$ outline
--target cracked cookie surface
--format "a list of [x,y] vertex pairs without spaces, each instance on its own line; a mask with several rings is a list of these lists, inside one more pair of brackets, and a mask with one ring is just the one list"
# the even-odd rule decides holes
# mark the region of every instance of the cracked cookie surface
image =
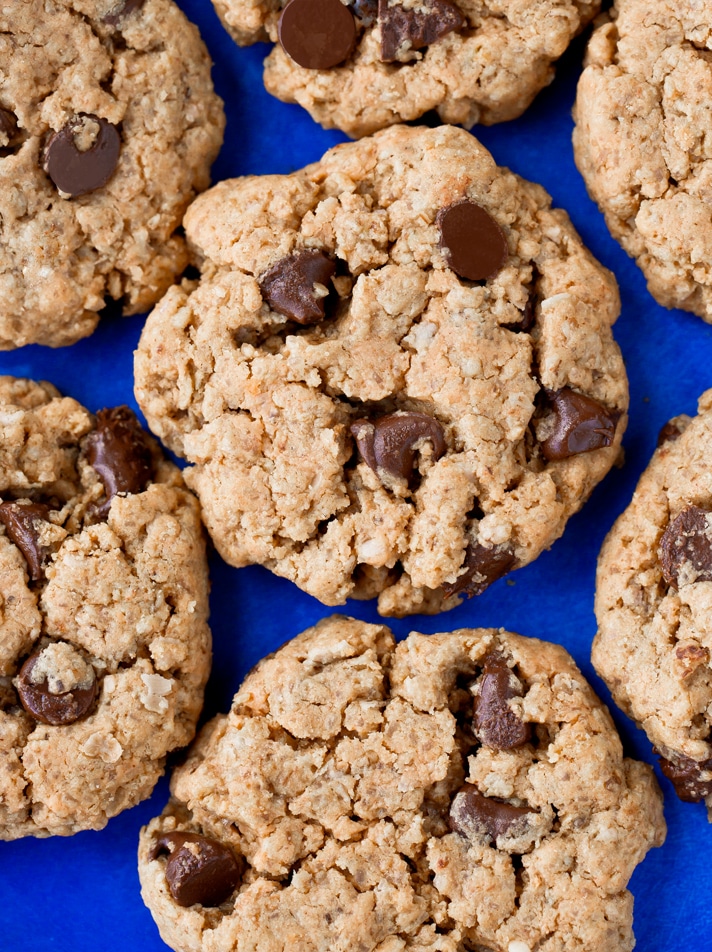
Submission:
[[209,57],[196,29],[171,0],[13,0],[0,10],[0,350],[35,343],[58,346],[70,344],[94,331],[106,299],[121,301],[125,314],[141,313],[154,303],[189,263],[185,240],[177,231],[188,203],[209,184],[209,169],[222,141],[224,118],[221,102],[212,89]]
[[[397,646],[388,628],[335,616],[306,631],[259,664],[242,684],[230,711],[207,724],[172,779],[172,797],[163,814],[142,830],[138,855],[142,892],[166,942],[180,952],[271,950],[420,952],[532,952],[617,952],[632,949],[632,897],[625,887],[636,865],[665,835],[661,798],[650,767],[622,756],[620,741],[608,713],[562,647],[493,629],[462,630],[429,636],[413,633]],[[215,874],[215,856],[224,863]]]
[[111,817],[148,796],[163,771],[167,752],[188,743],[194,735],[210,664],[210,634],[207,624],[207,564],[197,501],[185,488],[178,469],[167,461],[127,408],[100,411],[96,417],[48,384],[0,376],[0,839],[70,834],[83,829],[100,829]]
[[678,5],[666,0],[618,0],[591,38],[574,111],[576,122],[573,140],[576,161],[592,198],[597,202],[613,235],[644,272],[650,293],[665,307],[689,310],[712,323],[712,114],[709,107],[712,93],[712,3],[708,0],[692,5]]
[[[196,201],[186,215],[186,233],[203,260],[201,280],[173,287],[149,316],[135,358],[136,395],[154,433],[192,464],[183,475],[201,499],[205,522],[222,556],[233,566],[261,563],[332,606],[349,597],[379,597],[379,611],[388,615],[438,611],[457,604],[463,592],[476,595],[511,568],[527,564],[552,543],[617,458],[628,406],[627,379],[611,329],[619,308],[615,279],[585,250],[564,211],[553,210],[544,190],[496,166],[488,152],[467,132],[447,126],[431,130],[396,127],[332,150],[318,163],[291,175],[252,177],[222,183]],[[472,214],[487,240],[458,239],[459,216]],[[461,279],[454,270],[482,266],[479,280]],[[473,247],[487,252],[481,261],[467,258]]]

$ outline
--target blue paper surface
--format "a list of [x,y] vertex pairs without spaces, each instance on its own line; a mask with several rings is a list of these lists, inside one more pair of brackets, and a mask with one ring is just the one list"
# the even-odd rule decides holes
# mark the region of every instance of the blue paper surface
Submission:
[[[647,292],[642,275],[609,234],[574,165],[571,146],[571,112],[585,44],[579,38],[561,61],[556,79],[519,121],[474,131],[501,164],[547,187],[557,205],[566,209],[590,250],[619,278],[623,311],[614,331],[627,363],[631,393],[630,422],[625,439],[626,465],[608,476],[549,553],[449,614],[387,621],[401,638],[411,630],[432,632],[466,626],[497,626],[564,644],[611,709],[628,754],[656,763],[645,735],[611,705],[610,695],[591,669],[589,656],[596,625],[593,610],[595,560],[603,538],[628,501],[653,450],[660,427],[674,414],[696,412],[697,397],[712,384],[712,329],[695,316],[660,308]],[[139,828],[162,809],[168,795],[165,778],[150,800],[112,820],[105,830],[61,838],[0,843],[0,950],[11,952],[159,952],[166,949],[140,897],[135,858]],[[261,84],[261,63],[269,48],[265,45],[239,50],[221,27],[209,0],[179,0],[179,5],[199,26],[215,62],[214,81],[226,105],[228,123],[225,144],[213,170],[213,181],[242,174],[286,173],[313,161],[346,136],[320,129],[305,111],[270,98]],[[635,930],[639,952],[706,952],[712,948],[710,901],[712,834],[703,805],[681,804],[657,767],[669,830],[665,846],[650,853],[629,884],[635,898]],[[331,611],[316,600],[259,567],[234,570],[214,555],[211,562],[214,666],[207,693],[205,717],[226,710],[242,678],[258,659]],[[132,352],[139,339],[143,317],[103,319],[95,335],[71,347],[57,350],[33,346],[0,355],[0,372],[47,379],[92,410],[121,403],[135,404],[132,391]],[[341,609],[367,621],[378,620],[373,603],[355,602]]]

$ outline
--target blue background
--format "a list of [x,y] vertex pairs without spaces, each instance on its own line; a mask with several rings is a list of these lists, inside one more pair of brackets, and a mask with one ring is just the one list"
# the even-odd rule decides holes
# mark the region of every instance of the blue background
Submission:
[[[574,165],[571,146],[571,112],[585,41],[579,37],[561,61],[555,81],[517,122],[474,130],[499,163],[546,186],[556,205],[565,207],[590,250],[619,278],[623,311],[614,331],[627,363],[631,392],[630,424],[625,439],[626,465],[610,474],[549,553],[450,613],[437,617],[417,617],[389,622],[400,638],[413,629],[430,632],[465,626],[498,626],[563,644],[610,706],[610,696],[592,670],[588,656],[596,625],[593,610],[595,560],[604,536],[627,502],[654,448],[659,429],[669,417],[682,412],[695,414],[698,395],[711,384],[712,329],[694,315],[663,310],[648,294],[641,273],[610,236]],[[61,838],[0,843],[0,949],[15,952],[94,952],[158,952],[166,948],[140,898],[135,856],[139,828],[162,809],[168,794],[164,778],[150,800],[112,820],[105,830]],[[239,50],[223,30],[208,0],[179,0],[179,4],[199,27],[215,61],[214,81],[226,105],[228,120],[225,144],[213,170],[213,180],[249,173],[287,173],[319,158],[328,147],[346,139],[341,133],[322,131],[302,109],[271,99],[261,85],[261,63],[269,48],[265,45]],[[681,804],[657,768],[669,830],[665,847],[652,851],[630,881],[635,898],[635,930],[639,952],[694,952],[712,949],[709,863],[712,850],[712,833],[703,805]],[[211,606],[215,661],[206,699],[206,717],[227,708],[243,676],[258,659],[330,611],[289,583],[258,567],[234,570],[213,554]],[[34,346],[0,355],[0,372],[48,379],[92,410],[121,403],[135,404],[132,393],[132,357],[144,319],[108,316],[91,338],[60,351]],[[648,740],[623,714],[612,710],[628,754],[655,763]],[[342,609],[369,621],[378,620],[373,604],[355,602]]]

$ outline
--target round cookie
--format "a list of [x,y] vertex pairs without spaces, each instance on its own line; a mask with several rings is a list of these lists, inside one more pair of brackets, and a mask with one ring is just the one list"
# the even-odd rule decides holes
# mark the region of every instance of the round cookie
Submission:
[[396,646],[389,629],[335,616],[306,631],[254,668],[235,697],[229,714],[216,717],[205,728],[172,779],[172,798],[163,813],[142,830],[138,855],[142,893],[165,941],[179,952],[270,952],[274,949],[451,952],[476,949],[491,952],[618,952],[632,949],[632,898],[625,885],[650,846],[662,844],[665,833],[661,798],[650,766],[623,757],[620,741],[608,713],[562,647],[490,628],[427,636],[415,633]]
[[712,323],[712,114],[709,105],[712,98],[712,1],[704,0],[698,4],[675,4],[669,0],[618,0],[591,38],[574,111],[576,126],[573,139],[576,162],[592,198],[597,202],[613,235],[644,272],[650,293],[666,308],[679,307],[693,312]]
[[71,834],[81,829],[101,829],[111,817],[148,796],[163,771],[167,752],[187,744],[194,735],[210,664],[210,634],[207,624],[207,563],[197,501],[185,488],[178,469],[166,460],[127,407],[99,411],[96,417],[48,384],[0,376],[0,839]]
[[0,203],[0,350],[34,343],[57,346],[70,344],[94,331],[106,299],[120,300],[125,314],[139,313],[155,303],[189,262],[186,242],[177,231],[188,203],[209,184],[209,168],[221,145],[224,125],[223,105],[212,89],[209,57],[196,28],[170,0],[14,0],[0,7]]
[[222,556],[234,566],[261,563],[330,605],[379,595],[379,611],[387,615],[440,611],[481,590],[509,570],[530,562],[553,542],[618,456],[628,400],[625,370],[610,328],[620,308],[615,280],[584,248],[564,212],[552,208],[543,189],[497,167],[488,152],[466,131],[446,126],[435,129],[396,127],[328,151],[321,161],[294,174],[251,177],[221,183],[196,201],[185,216],[186,233],[202,259],[202,279],[172,288],[149,317],[135,357],[136,396],[155,434],[192,464],[184,478],[201,498],[204,519]]
[[698,417],[677,416],[662,429],[659,446],[638,484],[631,503],[609,532],[600,554],[597,573],[596,614],[599,626],[591,658],[599,674],[607,683],[617,704],[645,730],[660,756],[662,769],[683,800],[704,801],[712,812],[712,665],[709,658],[712,647],[712,395],[711,389],[700,397]]
[[537,0],[536,4],[507,0],[495,8],[460,0],[355,0],[347,4],[337,0],[275,0],[258,4],[248,0],[212,0],[226,28],[240,46],[267,39],[276,44],[263,65],[266,90],[281,100],[300,104],[325,128],[336,127],[357,138],[398,122],[417,119],[430,110],[437,110],[441,120],[470,127],[476,123],[490,124],[518,117],[554,76],[553,62],[563,54],[573,37],[597,14],[601,0]]

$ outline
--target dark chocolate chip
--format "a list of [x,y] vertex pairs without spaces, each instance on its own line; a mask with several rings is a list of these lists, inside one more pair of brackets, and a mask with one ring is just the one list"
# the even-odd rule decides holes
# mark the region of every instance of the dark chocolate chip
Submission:
[[18,130],[17,121],[14,113],[4,108],[0,107],[0,155],[2,155],[7,151],[9,151],[17,136]]
[[228,898],[240,882],[242,867],[230,849],[215,840],[198,834],[185,832],[172,832],[159,837],[151,853],[152,860],[162,855],[169,854],[165,870],[166,879],[172,896],[178,904],[185,907],[197,904],[209,907],[218,906]]
[[407,9],[399,3],[394,3],[387,0],[379,0],[378,15],[381,31],[381,60],[385,62],[395,62],[403,54],[426,47],[452,32],[462,29],[466,25],[466,20],[457,5],[449,0],[424,0],[423,9]]
[[124,18],[130,14],[140,9],[144,4],[145,0],[121,0],[113,6],[109,13],[102,18],[102,22],[109,26],[115,26]]
[[616,411],[610,411],[601,404],[589,397],[566,387],[556,391],[545,391],[548,406],[551,411],[549,422],[551,428],[548,436],[540,444],[543,456],[549,461],[562,460],[578,454],[605,447],[611,446],[615,438],[616,427],[620,414]]
[[664,443],[677,440],[681,436],[682,431],[678,425],[671,421],[668,421],[661,429],[658,435],[657,442],[658,447],[662,446]]
[[502,577],[516,565],[516,559],[514,553],[509,543],[487,547],[476,541],[467,547],[463,564],[464,572],[458,577],[454,583],[447,583],[443,585],[443,591],[446,597],[461,593],[469,597],[480,595],[495,581]]
[[145,435],[132,410],[125,406],[101,410],[97,414],[97,427],[87,438],[85,450],[87,461],[97,472],[104,486],[106,499],[98,511],[102,519],[107,514],[113,497],[118,493],[137,493],[143,490],[153,475],[153,461]]
[[449,823],[451,829],[469,839],[475,839],[478,834],[487,836],[496,841],[499,836],[520,835],[527,826],[526,818],[535,812],[526,807],[518,807],[496,797],[486,797],[480,794],[476,787],[466,783],[455,795],[450,808]]
[[50,509],[47,505],[36,503],[3,502],[0,506],[0,521],[4,525],[8,538],[20,549],[27,563],[30,577],[34,582],[44,578],[43,562],[50,556],[50,548],[41,544],[39,538],[41,524],[48,521]]
[[325,70],[343,63],[351,54],[356,44],[357,34],[354,18],[348,7],[338,0],[290,0],[281,15],[278,24],[279,41],[286,53],[299,65],[308,69]]
[[495,276],[506,262],[508,255],[507,239],[499,225],[486,210],[476,203],[465,199],[440,210],[436,220],[441,236],[440,243],[450,268],[460,276],[472,281],[487,280]]
[[531,736],[531,725],[521,720],[508,703],[511,699],[522,696],[522,691],[515,676],[501,653],[494,651],[487,654],[484,659],[483,673],[479,683],[479,691],[474,700],[473,726],[480,741],[486,746],[500,750],[514,749],[527,743]]
[[371,26],[376,20],[378,16],[378,0],[351,0],[349,5],[364,27]]
[[[51,136],[44,149],[43,167],[58,189],[71,197],[81,196],[105,185],[113,175],[117,165],[121,146],[121,139],[117,128],[106,120],[92,115],[79,115],[69,120],[62,129]],[[94,133],[92,141],[82,142],[84,137],[91,138]]]
[[[674,761],[661,757],[659,759],[662,772],[673,784],[678,797],[682,800],[688,802],[697,802],[712,795],[712,759],[698,762],[682,754],[677,754]],[[708,779],[702,779],[702,772],[710,774]]]
[[680,570],[684,568],[683,582],[712,581],[712,513],[693,505],[681,511],[667,527],[661,539],[659,549],[659,557],[665,581],[671,585],[678,586]]
[[336,264],[324,252],[313,250],[295,253],[278,261],[260,280],[260,288],[263,296],[273,310],[303,325],[321,322],[325,317],[325,305],[326,295],[314,285],[319,285],[328,291],[331,279],[336,272]]
[[97,682],[92,670],[90,687],[77,687],[72,690],[53,694],[46,678],[37,683],[32,680],[32,672],[43,652],[40,650],[31,655],[24,663],[19,672],[16,684],[21,704],[28,713],[38,721],[53,726],[68,725],[87,715],[97,694]]
[[382,469],[393,475],[410,479],[413,472],[416,449],[426,441],[431,442],[433,458],[438,460],[447,449],[442,426],[436,419],[426,414],[415,412],[397,412],[372,420],[357,420],[351,427],[351,432],[356,440],[359,451],[365,462],[375,471]]

